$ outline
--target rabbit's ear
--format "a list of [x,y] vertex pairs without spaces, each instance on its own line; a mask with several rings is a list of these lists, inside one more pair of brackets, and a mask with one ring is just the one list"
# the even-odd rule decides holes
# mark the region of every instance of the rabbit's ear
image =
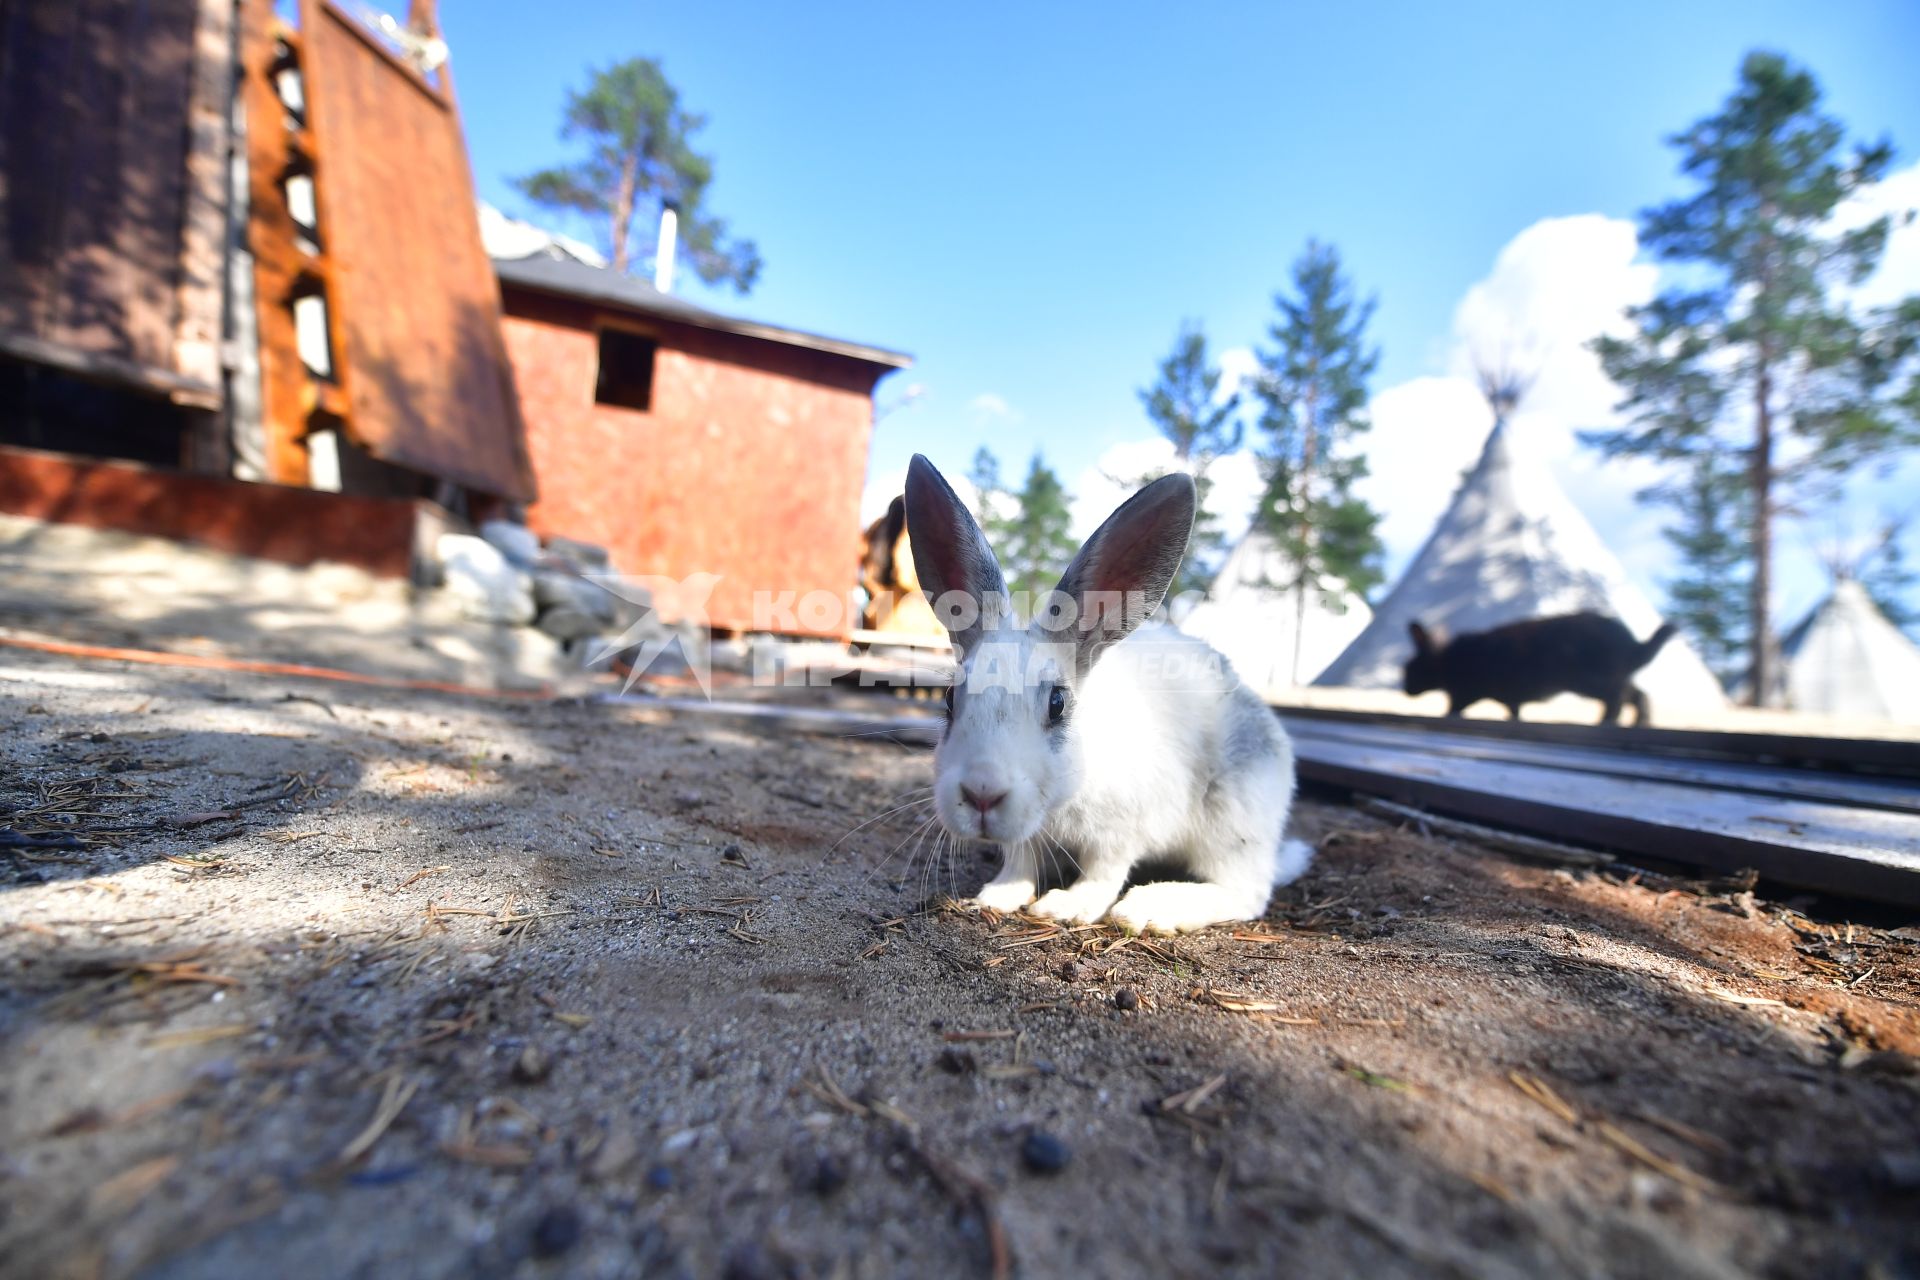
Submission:
[[[1162,603],[1187,548],[1196,510],[1196,489],[1190,476],[1175,472],[1149,483],[1114,511],[1088,540],[1064,573],[1055,591],[1069,601],[1081,671],[1087,669],[1102,650],[1140,625]],[[1062,616],[1056,609],[1048,609],[1041,620]]]
[[[916,454],[910,463],[904,493],[907,528],[920,586],[963,659],[991,620],[1007,616],[1007,592],[1001,570],[976,521],[941,474],[924,456]],[[952,596],[963,596],[969,608]]]
[[1423,654],[1432,652],[1435,647],[1433,638],[1427,629],[1418,621],[1409,622],[1409,633],[1416,651]]

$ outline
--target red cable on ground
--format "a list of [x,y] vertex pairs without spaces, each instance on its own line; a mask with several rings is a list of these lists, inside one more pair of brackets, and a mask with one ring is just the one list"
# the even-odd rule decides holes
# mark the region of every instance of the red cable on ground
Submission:
[[536,690],[496,690],[439,681],[375,676],[342,670],[298,664],[191,655],[12,636],[0,635],[0,646],[72,657],[327,680],[396,689],[436,692],[492,698],[549,699],[554,695],[548,687]]

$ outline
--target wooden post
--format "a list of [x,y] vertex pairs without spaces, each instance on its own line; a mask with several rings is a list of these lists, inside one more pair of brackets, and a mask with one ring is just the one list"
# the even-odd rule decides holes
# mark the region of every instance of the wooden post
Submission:
[[[177,373],[217,388],[223,384],[221,346],[223,333],[224,277],[227,238],[231,105],[234,78],[234,0],[200,0],[192,54],[193,77],[188,100],[186,166],[173,355]],[[224,411],[193,414],[185,451],[187,469],[220,475],[229,469],[230,453],[224,429]]]

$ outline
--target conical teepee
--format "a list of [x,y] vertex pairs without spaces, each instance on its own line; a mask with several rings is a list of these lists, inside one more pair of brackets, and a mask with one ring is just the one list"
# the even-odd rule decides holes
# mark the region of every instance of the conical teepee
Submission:
[[1858,580],[1839,576],[1830,595],[1782,639],[1782,700],[1790,709],[1829,715],[1875,717],[1906,723],[1920,723],[1920,648],[1886,618]]
[[1284,587],[1294,576],[1294,564],[1267,533],[1252,528],[1233,546],[1204,599],[1180,620],[1180,629],[1205,640],[1230,660],[1239,676],[1258,691],[1271,692],[1309,682],[1365,628],[1371,614],[1363,599],[1341,592],[1332,604],[1319,592],[1298,593]]
[[[1656,609],[1628,579],[1620,563],[1545,468],[1511,449],[1507,419],[1514,396],[1489,386],[1497,418],[1481,456],[1417,556],[1376,610],[1368,627],[1314,682],[1323,686],[1398,687],[1412,647],[1407,628],[1415,620],[1451,636],[1530,618],[1587,610],[1612,614],[1643,639],[1661,623]],[[1663,711],[1723,708],[1726,698],[1717,680],[1683,637],[1675,637],[1635,679],[1658,715]]]

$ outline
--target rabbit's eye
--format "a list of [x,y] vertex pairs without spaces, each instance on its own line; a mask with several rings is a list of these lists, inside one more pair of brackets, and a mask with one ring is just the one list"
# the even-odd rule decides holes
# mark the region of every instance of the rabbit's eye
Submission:
[[949,684],[944,695],[944,708],[947,716],[950,720],[954,712],[955,695],[955,687]]
[[1050,690],[1048,704],[1049,723],[1056,726],[1064,721],[1068,700],[1065,688],[1057,685]]

